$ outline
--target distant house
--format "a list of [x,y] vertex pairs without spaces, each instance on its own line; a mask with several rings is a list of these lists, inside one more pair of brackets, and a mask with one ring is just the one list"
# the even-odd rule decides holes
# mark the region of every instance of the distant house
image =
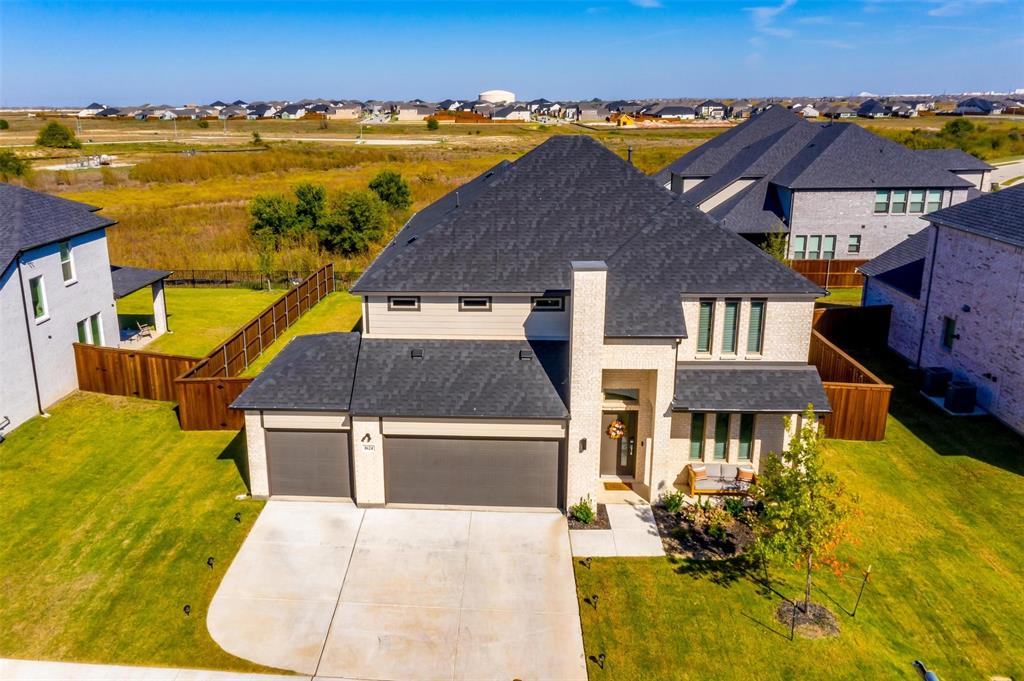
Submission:
[[916,150],[916,154],[925,158],[939,167],[952,173],[973,184],[976,189],[984,192],[988,186],[990,175],[995,168],[974,156],[959,149],[951,148],[949,149],[934,149]]
[[698,117],[706,119],[725,119],[728,109],[724,103],[712,100],[706,100],[695,107]]
[[265,118],[272,118],[277,112],[277,107],[263,103],[258,103],[254,104],[250,104],[247,109],[246,119],[255,120]]
[[289,104],[278,111],[275,116],[284,120],[294,120],[301,119],[306,113],[306,109],[303,105],[295,104]]
[[115,118],[121,115],[121,109],[114,107],[108,107],[94,113],[92,117],[99,118]]
[[953,112],[959,115],[997,115],[1002,113],[1002,105],[980,97],[973,97],[958,102]]
[[874,118],[887,118],[891,116],[891,110],[880,101],[873,99],[868,99],[861,104],[857,110],[857,115],[861,117]]
[[552,102],[544,98],[541,98],[529,101],[526,105],[532,113],[533,112],[546,113]]
[[238,106],[245,107],[248,103],[243,100],[238,99],[233,102],[232,101],[232,106]]
[[99,112],[105,110],[107,107],[99,103],[94,102],[89,105],[77,113],[76,116],[80,118],[87,118],[95,116]]
[[217,100],[207,105],[207,108],[210,108],[218,110],[222,109],[228,106],[224,101]]
[[797,104],[792,107],[792,110],[805,118],[816,118],[820,116],[821,112],[814,106],[810,104]]
[[346,101],[335,103],[327,114],[327,118],[333,120],[353,120],[357,119],[362,115],[363,109],[362,104],[355,102]]
[[514,105],[502,107],[491,113],[491,120],[516,121],[530,121],[532,116],[530,109],[526,106],[522,105]]
[[580,121],[606,121],[611,112],[605,107],[598,103],[581,103],[578,107],[578,117]]
[[224,120],[230,119],[247,118],[248,111],[243,106],[229,105],[220,109],[218,113],[218,118]]
[[398,121],[421,121],[430,116],[436,111],[435,107],[430,105],[408,102],[397,105],[396,116]]
[[848,119],[857,117],[857,112],[851,107],[843,105],[836,105],[827,108],[826,110],[822,112],[825,117],[836,119]]
[[438,110],[447,111],[454,111],[458,109],[464,102],[461,100],[446,99],[439,102],[437,106]]
[[748,100],[736,100],[730,106],[730,115],[735,118],[748,118],[755,110],[753,105]]
[[691,120],[695,118],[697,111],[692,107],[677,105],[671,105],[660,108],[654,115],[663,119],[686,120]]
[[161,115],[161,119],[166,120],[181,120],[179,119],[189,120],[196,119],[198,116],[196,109],[190,108],[183,108],[181,109],[173,109],[166,111]]
[[657,181],[718,221],[720,225],[758,243],[770,232],[788,231],[789,257],[796,260],[862,259],[875,257],[918,230],[922,214],[965,201],[975,184],[942,167],[940,163],[853,123],[818,125],[781,106],[774,106],[693,149],[655,175]]
[[1020,281],[1024,281],[1024,184],[985,195],[923,216],[930,225],[859,268],[867,278],[863,293],[864,303],[893,305],[888,342],[890,347],[918,367],[942,367],[975,388],[977,404],[1018,432],[1024,434],[1024,302]]

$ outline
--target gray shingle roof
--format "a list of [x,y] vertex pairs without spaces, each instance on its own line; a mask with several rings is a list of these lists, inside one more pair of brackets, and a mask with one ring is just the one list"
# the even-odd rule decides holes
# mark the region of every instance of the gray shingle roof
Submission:
[[745,240],[717,226],[714,221],[653,181],[588,136],[554,136],[515,162],[499,166],[435,203],[410,221],[352,287],[354,293],[381,292],[539,292],[571,288],[571,260],[602,260],[609,264],[606,335],[683,337],[685,330],[678,301],[682,293],[754,292],[815,295],[820,289],[766,255]]
[[672,406],[674,410],[706,412],[765,412],[792,413],[801,412],[810,404],[814,404],[814,410],[819,413],[830,412],[831,408],[816,368],[805,364],[771,364],[739,365],[727,362],[678,363],[676,370],[675,389]]
[[[375,339],[363,339],[360,351],[351,411],[355,414],[382,416],[475,418],[519,418],[562,419],[568,416],[565,396],[567,383],[567,342],[476,340],[433,340]],[[519,359],[522,351],[532,352],[533,359]],[[422,350],[422,358],[412,358],[413,349]]]
[[1019,247],[1024,247],[1024,184],[1020,184],[945,208],[925,216],[924,219],[945,226],[976,234]]
[[4,271],[20,252],[113,225],[114,221],[96,214],[99,208],[0,182],[0,272]]
[[951,148],[947,149],[925,149],[914,152],[949,172],[964,171],[976,171],[993,170],[994,167],[972,155],[959,149]]
[[111,276],[115,300],[119,299],[165,278],[171,275],[172,271],[161,270],[111,265]]
[[821,127],[821,131],[772,179],[777,185],[794,189],[869,189],[899,187],[918,188],[964,188],[972,186],[969,182],[922,159],[917,153],[896,142],[880,137],[853,123],[832,123]]
[[914,298],[920,297],[923,282],[924,264],[930,241],[930,228],[925,228],[896,245],[858,268],[860,272],[901,291]]
[[230,407],[240,409],[267,409],[321,411],[349,411],[360,341],[360,333],[328,333],[323,334],[299,336],[290,341],[285,347],[235,400]]

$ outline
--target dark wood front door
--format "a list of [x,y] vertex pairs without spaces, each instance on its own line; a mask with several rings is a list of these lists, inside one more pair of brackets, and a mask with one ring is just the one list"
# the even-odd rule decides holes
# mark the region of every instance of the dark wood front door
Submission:
[[[637,412],[624,410],[617,412],[604,412],[602,420],[601,475],[617,475],[625,477],[635,476],[637,439]],[[625,435],[618,439],[611,438],[608,434],[608,428],[616,419],[625,424]]]

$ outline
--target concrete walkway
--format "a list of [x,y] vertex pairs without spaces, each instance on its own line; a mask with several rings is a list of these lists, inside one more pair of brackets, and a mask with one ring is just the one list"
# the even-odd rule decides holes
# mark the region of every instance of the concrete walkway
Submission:
[[230,653],[260,663],[322,678],[369,679],[587,679],[585,661],[566,521],[560,514],[396,509],[358,509],[350,503],[271,501],[267,504],[225,576],[211,604],[207,625],[213,639]]
[[55,681],[59,680],[92,681],[304,681],[311,677],[240,673],[203,670],[55,662],[28,660],[0,659],[0,679],[7,681]]
[[610,503],[605,506],[608,514],[611,530],[570,530],[571,554],[578,557],[625,557],[664,556],[664,550],[651,507],[645,503]]

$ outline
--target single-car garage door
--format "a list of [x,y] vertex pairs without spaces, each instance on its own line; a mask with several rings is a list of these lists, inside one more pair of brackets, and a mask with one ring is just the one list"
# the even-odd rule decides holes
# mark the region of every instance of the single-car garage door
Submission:
[[349,442],[348,432],[332,431],[310,431],[266,430],[266,441],[270,491],[271,495],[315,496],[333,497],[351,497]]
[[391,436],[384,439],[386,495],[387,503],[474,506],[540,507],[554,508],[560,505],[561,442],[549,440],[514,440],[402,437]]

